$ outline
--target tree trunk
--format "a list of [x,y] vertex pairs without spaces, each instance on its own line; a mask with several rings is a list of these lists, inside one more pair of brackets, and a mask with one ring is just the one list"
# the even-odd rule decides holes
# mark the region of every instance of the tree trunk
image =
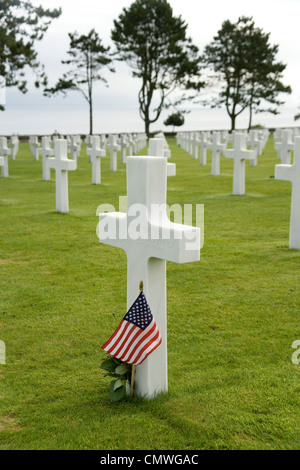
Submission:
[[146,108],[144,114],[145,133],[146,133],[148,140],[150,137],[150,121],[149,112],[149,108]]
[[92,99],[90,99],[89,104],[89,122],[90,132],[89,130],[90,135],[93,135],[93,106]]
[[236,115],[232,115],[230,116],[231,118],[231,132],[235,130],[235,127]]
[[249,110],[249,117],[248,132],[249,132],[251,128],[252,124],[252,116],[253,114],[252,105],[250,105]]

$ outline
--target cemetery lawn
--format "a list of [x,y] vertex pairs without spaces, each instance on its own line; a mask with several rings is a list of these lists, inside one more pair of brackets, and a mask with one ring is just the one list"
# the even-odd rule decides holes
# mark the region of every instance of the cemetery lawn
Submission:
[[125,166],[118,162],[119,170],[115,174],[109,171],[109,158],[102,159],[102,186],[91,185],[91,168],[83,148],[76,172],[69,172],[70,213],[64,215],[55,213],[55,181],[43,182],[41,161],[35,163],[26,143],[22,143],[16,161],[9,161],[10,178],[0,180],[0,339],[6,343],[7,363],[0,366],[0,449],[142,449],[146,450],[255,449],[300,449],[300,365],[292,364],[292,343],[300,338],[300,251],[288,249],[291,184],[274,180],[274,170],[277,160],[271,136],[257,167],[246,166],[246,196],[231,196],[233,160],[221,157],[221,177],[210,177],[210,154],[207,166],[202,167],[171,140],[172,162],[177,163],[177,176],[168,180],[168,204],[205,204],[205,240],[200,263],[179,265],[167,263],[169,394],[150,401],[137,398],[113,404],[108,400],[110,380],[99,367],[106,354],[99,348],[111,335],[126,312],[126,256],[121,250],[99,244],[96,234],[96,206],[108,202],[118,210],[118,195],[126,195]]

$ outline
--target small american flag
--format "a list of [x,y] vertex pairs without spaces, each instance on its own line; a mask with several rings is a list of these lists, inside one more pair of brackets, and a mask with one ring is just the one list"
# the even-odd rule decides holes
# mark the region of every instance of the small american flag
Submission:
[[146,359],[148,355],[156,349],[161,343],[162,339],[144,294],[143,290],[122,320],[115,332],[107,342],[101,347],[109,354],[127,363],[134,365],[139,365]]

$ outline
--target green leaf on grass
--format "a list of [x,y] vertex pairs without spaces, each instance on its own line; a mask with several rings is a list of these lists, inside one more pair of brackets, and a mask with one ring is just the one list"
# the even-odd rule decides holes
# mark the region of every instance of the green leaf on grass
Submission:
[[117,381],[113,381],[111,384],[111,387],[109,397],[111,402],[116,402],[121,400],[125,395],[125,388],[122,383],[122,386],[117,388],[116,390],[114,389],[116,382],[118,382],[119,378]]
[[103,361],[100,367],[100,368],[109,372],[114,372],[116,367],[116,365],[115,361],[112,360],[114,359],[107,359]]
[[126,365],[122,364],[115,368],[115,373],[119,375],[123,375],[127,373],[128,371],[128,369]]
[[121,380],[122,379],[117,379],[114,384],[114,391],[115,391],[119,388],[123,386],[123,384]]

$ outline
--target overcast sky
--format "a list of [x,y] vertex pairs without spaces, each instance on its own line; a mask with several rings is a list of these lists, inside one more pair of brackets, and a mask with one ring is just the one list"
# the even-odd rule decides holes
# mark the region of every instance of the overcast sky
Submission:
[[[300,101],[299,57],[300,53],[300,0],[169,0],[175,15],[180,15],[188,24],[188,34],[202,51],[205,45],[211,41],[225,19],[235,21],[242,15],[253,16],[256,26],[263,28],[265,32],[270,33],[270,43],[279,45],[278,60],[288,64],[284,76],[284,83],[291,86],[293,91],[291,95],[284,97],[286,102],[278,116],[258,114],[253,122],[276,127],[297,125],[293,119]],[[63,12],[60,18],[52,23],[42,42],[38,44],[39,58],[45,64],[50,86],[54,85],[57,79],[67,69],[60,61],[65,58],[69,43],[68,32],[88,33],[94,27],[106,45],[113,45],[110,38],[110,32],[113,26],[113,20],[117,18],[123,9],[131,4],[133,0],[33,0],[34,4],[49,8],[62,7]],[[88,133],[88,107],[82,96],[72,91],[67,98],[44,98],[40,92],[30,86],[30,91],[26,96],[14,89],[8,89],[6,95],[6,111],[0,114],[0,134],[23,133],[51,133],[57,130],[62,133]],[[101,82],[95,88],[94,125],[94,133],[144,131],[143,123],[139,117],[137,97],[139,81],[131,77],[131,71],[127,65],[117,63],[115,74],[106,73],[110,88],[105,88]],[[198,106],[191,106],[192,112],[187,115],[184,130],[229,128],[230,122],[225,110],[212,110]],[[169,112],[165,111],[159,121],[152,125],[152,130],[165,129],[163,122]],[[248,120],[247,111],[238,118],[237,127],[246,127]]]

